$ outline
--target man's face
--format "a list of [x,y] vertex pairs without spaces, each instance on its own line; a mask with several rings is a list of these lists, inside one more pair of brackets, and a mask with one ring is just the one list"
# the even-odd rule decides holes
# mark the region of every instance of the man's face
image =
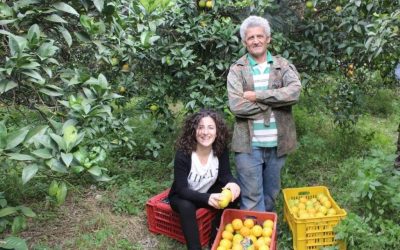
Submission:
[[267,48],[270,42],[271,38],[266,35],[264,29],[261,27],[251,27],[246,30],[245,41],[244,39],[243,43],[247,49],[248,53],[256,59],[264,56],[267,50]]

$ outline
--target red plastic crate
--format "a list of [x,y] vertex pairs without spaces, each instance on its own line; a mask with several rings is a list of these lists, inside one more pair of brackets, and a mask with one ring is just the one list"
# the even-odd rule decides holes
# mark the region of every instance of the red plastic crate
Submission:
[[222,215],[221,221],[218,233],[214,242],[211,250],[216,250],[220,241],[222,237],[222,233],[226,225],[230,223],[236,218],[243,220],[250,218],[255,220],[257,224],[262,225],[263,222],[268,219],[272,220],[274,223],[273,232],[271,236],[271,240],[270,249],[272,250],[276,250],[277,242],[277,214],[272,212],[263,212],[246,210],[232,209],[225,209]]
[[[150,232],[162,234],[179,241],[184,244],[186,243],[181,227],[179,219],[178,214],[173,211],[170,206],[166,198],[167,198],[169,193],[169,188],[161,193],[151,198],[147,201],[146,208],[147,217],[149,229]],[[201,245],[204,246],[208,244],[210,239],[211,225],[214,217],[217,211],[212,209],[201,208],[196,211],[196,215],[197,221],[199,228],[199,233]]]

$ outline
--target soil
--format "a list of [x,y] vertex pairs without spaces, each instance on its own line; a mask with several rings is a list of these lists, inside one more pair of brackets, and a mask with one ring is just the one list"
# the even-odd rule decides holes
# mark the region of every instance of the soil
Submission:
[[[37,218],[29,222],[29,228],[19,235],[26,240],[30,249],[34,249],[34,247],[39,245],[59,249],[77,249],[76,243],[76,239],[84,234],[89,234],[105,228],[110,228],[113,232],[117,232],[118,236],[114,239],[114,243],[122,239],[129,241],[130,243],[139,245],[143,249],[157,249],[158,242],[157,237],[148,231],[145,213],[141,216],[121,215],[113,213],[110,206],[103,201],[107,191],[98,190],[93,185],[86,193],[80,194],[69,194],[65,203],[61,206],[48,213],[42,211],[50,209],[44,208],[39,214],[46,214],[48,218]],[[107,246],[102,246],[97,249],[107,248]],[[112,242],[107,242],[108,246],[112,245]]]

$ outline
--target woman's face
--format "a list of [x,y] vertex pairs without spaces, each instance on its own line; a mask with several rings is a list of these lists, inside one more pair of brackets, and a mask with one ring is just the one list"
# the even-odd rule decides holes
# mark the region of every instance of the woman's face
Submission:
[[211,117],[207,116],[208,117],[203,117],[200,121],[196,130],[196,134],[197,146],[208,148],[211,147],[216,138],[216,135],[217,131],[215,122]]

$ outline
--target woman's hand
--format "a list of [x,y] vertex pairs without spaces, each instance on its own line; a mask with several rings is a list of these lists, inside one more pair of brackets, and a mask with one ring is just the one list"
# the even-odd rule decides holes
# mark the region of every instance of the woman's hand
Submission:
[[227,183],[224,188],[226,188],[230,189],[230,190],[232,194],[232,198],[231,202],[232,202],[238,198],[240,194],[240,189],[239,185],[235,184],[237,183],[231,182],[229,183]]
[[209,198],[208,202],[208,206],[209,205],[217,209],[220,209],[220,207],[218,203],[221,197],[220,198],[221,194],[219,193],[212,193]]

